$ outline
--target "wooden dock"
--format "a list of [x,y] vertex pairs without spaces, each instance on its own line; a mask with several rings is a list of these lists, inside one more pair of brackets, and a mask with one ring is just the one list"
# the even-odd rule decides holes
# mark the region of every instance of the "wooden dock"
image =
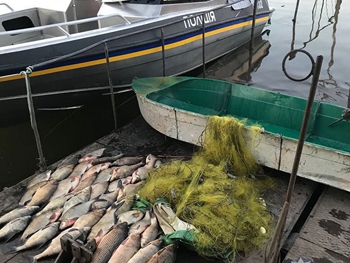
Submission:
[[[350,194],[333,188],[326,188],[322,193],[310,215],[307,215],[307,219],[294,244],[292,244],[284,262],[296,262],[299,257],[315,263],[338,262],[350,262]],[[142,117],[138,117],[130,123],[117,131],[106,136],[96,142],[73,154],[84,154],[102,147],[106,148],[104,155],[110,156],[122,153],[129,156],[146,155],[150,153],[165,159],[189,157],[197,150],[196,146],[190,145],[164,136],[153,129],[144,121]],[[295,187],[283,237],[283,242],[288,241],[295,228],[296,224],[300,224],[301,215],[305,217],[305,210],[309,207],[311,197],[315,198],[315,192],[318,185],[314,182],[298,177]],[[268,208],[274,215],[277,220],[282,208],[289,180],[289,174],[267,169],[266,173],[275,179],[278,186],[274,189],[267,191],[264,197]],[[18,184],[3,190],[0,194],[0,215],[15,208],[24,192],[26,184],[30,177]],[[34,249],[13,255],[4,255],[0,252],[0,263],[27,263],[28,259],[24,256],[31,256],[43,251],[45,247],[38,249]],[[196,253],[181,248],[177,255],[177,262],[223,262],[223,260],[210,260],[199,257]],[[263,258],[265,248],[242,260],[238,256],[234,262],[246,262],[259,263],[264,262]],[[4,251],[5,247],[18,244],[18,237],[7,244],[0,244],[0,251]],[[53,263],[55,258],[49,258],[38,262]],[[54,169],[58,162],[52,165]]]

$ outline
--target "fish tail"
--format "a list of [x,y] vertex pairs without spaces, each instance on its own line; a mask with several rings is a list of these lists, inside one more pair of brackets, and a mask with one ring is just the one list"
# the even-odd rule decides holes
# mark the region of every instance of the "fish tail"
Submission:
[[23,255],[21,256],[29,262],[27,263],[37,263],[37,259],[35,257],[27,255]]
[[18,247],[12,246],[8,246],[10,247],[4,247],[1,251],[3,255],[13,254],[17,254],[18,250]]

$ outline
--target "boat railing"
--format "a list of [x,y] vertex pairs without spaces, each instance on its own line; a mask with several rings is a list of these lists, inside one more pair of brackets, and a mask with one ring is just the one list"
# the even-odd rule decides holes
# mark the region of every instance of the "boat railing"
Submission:
[[[108,42],[145,32],[157,29],[159,29],[161,34],[162,48],[163,76],[166,76],[165,59],[165,45],[164,30],[166,27],[183,21],[182,17],[174,21],[163,24],[150,27],[146,30],[141,30],[135,31],[121,35],[102,40],[84,48],[68,54],[49,60],[27,67],[25,71],[18,73],[25,76],[25,81],[27,92],[27,100],[30,116],[31,125],[34,132],[36,142],[39,155],[39,166],[40,170],[46,169],[46,162],[43,153],[35,115],[35,111],[33,101],[33,97],[30,84],[30,74],[37,68],[44,67],[86,52],[100,45],[104,45],[105,56],[107,68],[107,73],[111,98],[114,120],[114,128],[117,129],[117,123],[115,102],[114,95],[115,94],[114,89],[121,87],[119,86],[114,86],[111,78],[111,71],[109,63],[109,55]],[[57,24],[40,27],[37,27],[36,30],[41,30],[45,28],[74,25],[76,23],[80,23],[89,22],[102,19],[104,18],[116,16],[117,15],[111,15],[98,18],[85,19],[77,21]],[[202,23],[202,39],[203,77],[206,78],[205,69],[205,23]],[[217,7],[193,14],[194,17],[201,16],[204,22],[204,15],[208,12],[231,6],[231,4],[226,4]],[[10,31],[13,33],[28,32],[35,29],[24,29],[22,30]],[[253,20],[255,20],[255,11],[253,15]],[[254,7],[256,9],[256,0]],[[0,35],[4,35],[2,32]],[[125,87],[125,85],[121,86]]]
[[[8,31],[0,32],[0,36],[12,35],[19,34],[29,33],[33,32],[42,31],[48,29],[57,28],[61,31],[65,31],[64,32],[65,35],[70,36],[69,32],[63,29],[63,27],[74,26],[81,24],[83,24],[102,20],[114,17],[119,17],[123,20],[124,20],[126,24],[131,24],[132,22],[128,20],[125,16],[118,14],[112,14],[110,15],[106,15],[89,18],[80,19],[72,21],[56,23],[52,24],[33,27],[29,28],[12,30]],[[218,10],[225,7],[232,6],[233,5],[229,3],[227,4],[221,5],[217,7],[195,14],[193,14],[194,17],[201,16],[208,12]],[[182,20],[182,18],[178,20],[177,20],[165,25],[169,25],[177,23]],[[1,4],[5,5],[13,11],[11,7],[4,3],[0,3],[1,6]],[[148,31],[155,28],[150,28],[152,29],[146,30]],[[163,27],[164,25],[163,26],[159,26],[159,27]]]
[[[29,66],[34,70],[39,67],[49,66],[50,65],[69,58],[82,54],[100,45],[104,45],[106,43],[127,37],[145,32],[148,32],[157,29],[159,29],[161,32],[162,50],[163,48],[162,57],[164,63],[165,57],[164,48],[165,44],[164,35],[164,29],[166,27],[183,21],[183,18],[179,19],[166,23],[162,25],[157,25],[150,27],[146,30],[137,30],[121,35],[116,36],[99,41],[93,44],[81,49],[71,53],[52,59],[36,64]],[[232,5],[230,4],[226,4],[221,6],[194,14],[193,17],[201,16],[203,20],[205,15],[208,12],[221,9]],[[204,55],[205,49],[204,50],[205,43],[205,22],[202,25],[202,41],[203,39],[202,49]],[[165,69],[163,66],[163,76],[165,76]],[[205,64],[205,57],[203,56],[203,64]],[[59,24],[63,27],[63,22]],[[72,23],[68,25],[73,25]],[[162,64],[165,65],[165,63]],[[13,32],[15,31],[10,31]],[[1,32],[0,35],[1,37]]]
[[28,28],[22,29],[12,30],[8,31],[0,32],[0,36],[11,35],[27,33],[41,31],[48,29],[57,28],[62,31],[64,31],[64,35],[70,36],[69,32],[63,29],[63,27],[79,25],[79,24],[83,24],[91,22],[99,21],[105,19],[107,19],[113,17],[119,17],[124,20],[127,24],[131,24],[131,22],[126,18],[122,15],[118,14],[113,14],[111,15],[107,15],[89,18],[86,18],[73,21],[64,22],[46,25]]
[[12,12],[15,10],[6,3],[0,3],[0,7],[2,5],[8,8],[8,10],[9,8],[11,12]]

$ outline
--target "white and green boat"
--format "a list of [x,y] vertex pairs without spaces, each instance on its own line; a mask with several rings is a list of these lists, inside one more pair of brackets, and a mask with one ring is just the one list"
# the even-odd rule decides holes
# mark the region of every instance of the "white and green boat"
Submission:
[[[290,173],[292,168],[307,100],[288,95],[233,83],[211,79],[182,77],[165,77],[163,78],[149,78],[137,79],[133,81],[133,89],[136,93],[141,113],[145,120],[156,130],[170,137],[193,144],[200,145],[200,137],[205,131],[208,117],[212,115],[225,116],[231,116],[245,121],[246,125],[243,130],[243,134],[258,163],[264,166]],[[307,132],[298,171],[298,176],[341,189],[350,191],[350,123],[346,121],[349,110],[339,106],[327,103],[314,101],[312,107]],[[257,136],[252,136],[250,126],[257,125],[261,127],[261,133]],[[341,118],[345,112],[346,119],[331,125],[330,124]]]

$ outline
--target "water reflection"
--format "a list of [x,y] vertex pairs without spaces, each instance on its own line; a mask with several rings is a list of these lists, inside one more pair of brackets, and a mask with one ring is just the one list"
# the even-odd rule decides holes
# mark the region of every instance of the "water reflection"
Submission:
[[334,15],[329,19],[333,20],[334,17],[334,19],[332,36],[332,40],[331,53],[330,60],[328,64],[327,73],[329,77],[330,78],[322,80],[318,83],[325,88],[337,88],[338,86],[336,81],[331,73],[331,68],[334,64],[334,54],[336,43],[336,35],[337,27],[339,16],[340,9],[342,1],[343,0],[337,0],[337,3],[336,3]]
[[[321,31],[330,26],[333,25],[332,36],[332,43],[330,55],[330,59],[328,63],[328,66],[326,71],[328,75],[328,79],[324,79],[319,81],[319,85],[324,88],[337,88],[338,86],[336,81],[333,76],[331,72],[331,68],[334,63],[334,54],[336,43],[336,36],[337,26],[339,19],[339,14],[341,6],[342,0],[337,0],[334,8],[333,1],[322,0],[320,4],[318,0],[315,0],[312,10],[312,20],[311,29],[309,35],[309,39],[303,43],[303,46],[299,49],[306,49],[307,44],[315,40],[319,35]],[[295,37],[296,31],[296,16],[293,20],[293,30],[291,46],[291,50],[294,50]],[[322,100],[333,101],[337,101],[327,94],[323,94]],[[323,17],[325,16],[327,17],[327,21],[325,25],[321,26]],[[294,58],[297,53],[291,53],[290,60]],[[331,16],[330,13],[329,6],[333,10],[334,10]],[[320,5],[319,15],[317,9]],[[316,28],[314,33],[315,26]]]
[[[248,43],[220,58],[206,67],[206,77],[215,79],[219,79],[239,83],[246,84],[250,83],[252,78],[251,73],[256,71],[260,68],[263,58],[269,54],[270,43],[267,39],[263,39],[263,34],[254,39],[254,44],[252,49],[249,48],[250,44]],[[202,78],[203,74],[201,73],[197,75]],[[266,35],[268,35],[268,31],[265,31]]]

